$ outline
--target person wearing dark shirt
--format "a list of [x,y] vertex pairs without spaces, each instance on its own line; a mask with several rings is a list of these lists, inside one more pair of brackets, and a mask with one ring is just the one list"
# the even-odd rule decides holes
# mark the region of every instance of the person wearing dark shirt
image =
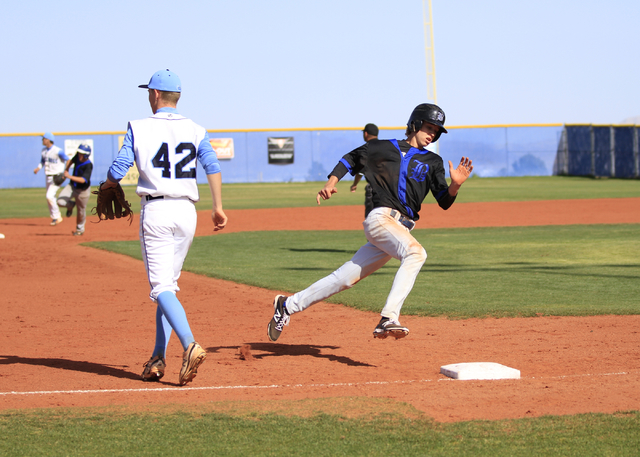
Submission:
[[401,263],[381,314],[381,318],[373,333],[374,338],[384,339],[390,336],[402,338],[408,335],[409,329],[400,324],[399,315],[405,300],[411,291],[417,276],[427,257],[426,251],[412,235],[411,231],[419,217],[422,202],[430,191],[440,207],[446,210],[453,204],[461,186],[473,171],[472,160],[463,156],[456,169],[449,160],[450,186],[446,181],[443,161],[440,156],[425,149],[428,145],[437,141],[441,134],[447,132],[444,126],[445,115],[441,108],[432,104],[420,104],[413,110],[407,125],[406,140],[372,140],[343,156],[328,177],[328,181],[316,197],[318,203],[329,198],[337,192],[336,183],[349,172],[352,176],[363,171],[367,182],[371,185],[373,208],[363,223],[364,231],[368,242],[357,251],[351,259],[335,271],[303,290],[290,296],[277,295],[273,301],[274,314],[268,325],[268,336],[273,342],[278,339],[285,325],[289,323],[291,315],[305,310],[310,306],[354,285],[383,266],[392,258],[398,259]]
[[[365,142],[368,142],[372,140],[378,139],[379,129],[375,124],[369,123],[364,126],[363,132],[363,137]],[[373,208],[372,197],[372,190],[370,184],[367,183],[365,186],[365,219],[368,215]],[[364,174],[363,172],[356,174],[353,183],[350,187],[351,192],[355,192],[358,184]]]
[[[72,233],[75,236],[80,236],[84,234],[86,219],[86,209],[88,201],[90,197],[90,179],[93,168],[93,164],[90,160],[91,148],[88,144],[83,143],[78,146],[75,156],[67,162],[64,174],[66,178],[70,180],[69,189],[67,192],[62,192],[58,199],[58,205],[67,208],[66,216],[71,217],[74,207],[77,207],[76,228]],[[69,171],[73,164],[73,172]],[[62,195],[69,192],[70,190],[70,195]]]

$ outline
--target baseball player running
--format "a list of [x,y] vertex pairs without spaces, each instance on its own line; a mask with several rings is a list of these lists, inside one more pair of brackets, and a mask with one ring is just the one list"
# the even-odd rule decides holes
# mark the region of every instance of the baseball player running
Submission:
[[179,289],[177,282],[196,229],[197,215],[194,203],[199,200],[196,178],[196,161],[199,160],[206,173],[213,201],[212,219],[215,231],[223,229],[228,221],[222,207],[220,166],[205,129],[178,113],[176,107],[181,94],[181,84],[177,75],[169,70],[155,72],[147,84],[138,86],[148,90],[153,117],[129,122],[123,145],[108,172],[108,179],[101,187],[115,187],[135,161],[140,174],[136,193],[141,197],[140,236],[142,255],[151,289],[150,298],[157,303],[156,318],[156,343],[150,359],[144,364],[143,381],[156,381],[163,378],[166,366],[165,353],[172,329],[176,332],[184,350],[182,367],[179,376],[179,384],[184,385],[194,379],[198,368],[206,358],[206,352],[195,340],[189,325],[185,311],[175,294]]
[[50,225],[55,226],[63,221],[56,199],[56,194],[60,188],[60,184],[54,183],[54,177],[64,172],[66,163],[69,159],[62,149],[54,145],[55,138],[52,133],[47,132],[43,135],[42,140],[43,148],[41,154],[41,159],[39,165],[33,170],[36,175],[43,166],[46,179],[46,197],[52,221]]
[[[86,207],[90,197],[91,192],[90,187],[91,184],[90,179],[93,168],[93,164],[90,159],[91,151],[91,147],[85,143],[79,145],[73,158],[68,161],[65,168],[64,176],[70,180],[70,184],[63,189],[58,198],[57,202],[59,206],[67,208],[66,216],[71,217],[74,207],[77,207],[76,230],[71,233],[75,236],[82,236],[85,230],[86,218]],[[73,164],[74,169],[72,173],[68,172]]]
[[364,230],[368,242],[358,250],[351,259],[331,274],[292,296],[277,295],[273,301],[274,315],[268,325],[268,336],[273,342],[279,338],[284,325],[288,325],[291,315],[305,310],[310,306],[354,285],[386,264],[392,257],[402,261],[381,314],[381,318],[373,333],[374,338],[384,339],[388,337],[403,338],[409,334],[409,329],[400,324],[399,317],[401,309],[427,256],[426,251],[411,234],[424,198],[431,191],[440,207],[446,210],[454,203],[459,189],[473,171],[472,160],[463,156],[456,169],[449,160],[451,185],[447,185],[442,157],[425,149],[431,143],[437,141],[441,134],[447,132],[444,126],[445,114],[440,107],[432,104],[421,104],[416,107],[409,118],[406,131],[407,140],[372,140],[343,156],[330,174],[328,181],[317,196],[317,203],[328,199],[337,192],[336,183],[349,172],[352,176],[364,170],[365,177],[372,188],[373,209],[363,222]]

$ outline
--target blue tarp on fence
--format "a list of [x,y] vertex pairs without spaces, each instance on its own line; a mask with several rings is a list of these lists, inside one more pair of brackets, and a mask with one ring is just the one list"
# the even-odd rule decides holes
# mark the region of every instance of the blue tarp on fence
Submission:
[[622,126],[566,125],[563,131],[558,148],[556,164],[556,174],[579,176],[613,177],[618,178],[638,178],[640,175],[638,139],[640,127],[636,126]]

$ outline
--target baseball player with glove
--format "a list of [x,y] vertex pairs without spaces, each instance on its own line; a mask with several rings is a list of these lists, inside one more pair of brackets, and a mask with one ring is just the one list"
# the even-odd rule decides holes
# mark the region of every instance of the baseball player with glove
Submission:
[[330,198],[337,191],[336,184],[347,172],[353,175],[364,170],[365,177],[372,188],[373,209],[363,222],[364,230],[368,242],[358,250],[351,259],[331,274],[313,284],[306,289],[291,296],[277,295],[273,301],[274,313],[268,325],[268,336],[273,342],[279,338],[284,325],[288,325],[291,315],[305,310],[310,306],[354,285],[386,264],[392,257],[402,261],[381,314],[381,318],[373,332],[374,338],[384,339],[388,337],[403,338],[409,334],[409,329],[399,323],[401,309],[427,256],[426,251],[411,234],[424,198],[431,191],[439,206],[446,210],[454,203],[459,189],[473,171],[472,160],[463,156],[456,169],[449,160],[450,186],[446,182],[443,161],[440,156],[425,149],[431,143],[437,141],[441,134],[447,132],[444,126],[445,115],[441,108],[432,104],[421,104],[416,107],[409,118],[406,131],[407,140],[372,140],[343,156],[330,174],[328,181],[317,196],[317,203]]
[[[177,282],[196,230],[197,215],[194,203],[199,200],[196,178],[196,161],[200,162],[205,171],[213,200],[212,218],[215,231],[223,229],[228,221],[222,207],[220,166],[205,129],[178,113],[176,107],[182,91],[180,80],[176,74],[166,69],[153,74],[148,84],[138,86],[148,90],[153,117],[129,122],[123,145],[108,172],[107,180],[100,186],[98,200],[111,189],[119,187],[119,182],[135,162],[139,171],[139,178],[136,193],[141,197],[140,236],[142,255],[151,289],[150,297],[156,304],[156,341],[151,357],[144,365],[143,381],[157,381],[165,375],[165,354],[171,331],[175,331],[184,349],[183,362],[179,377],[179,385],[185,385],[195,377],[198,368],[206,358],[206,352],[195,340],[189,325],[185,311],[175,294],[179,289]],[[97,205],[96,210],[101,219],[122,216],[126,209],[106,209]],[[111,192],[111,197],[104,197],[108,203],[118,199],[120,207],[125,197]]]
[[44,166],[46,181],[46,197],[52,221],[50,225],[55,226],[63,221],[57,202],[56,194],[65,180],[64,175],[65,166],[69,158],[62,149],[54,145],[55,138],[52,133],[47,132],[43,135],[42,140],[43,148],[41,154],[41,159],[39,165],[33,170],[36,175]]

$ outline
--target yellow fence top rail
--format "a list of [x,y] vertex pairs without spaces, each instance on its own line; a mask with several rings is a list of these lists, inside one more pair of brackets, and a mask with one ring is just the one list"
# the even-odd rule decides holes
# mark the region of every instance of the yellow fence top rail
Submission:
[[[466,129],[514,128],[541,127],[583,126],[605,127],[607,126],[640,127],[638,124],[574,124],[552,123],[541,123],[537,124],[499,124],[446,126],[447,130]],[[342,130],[357,131],[362,131],[362,127],[316,127],[314,128],[270,128],[248,129],[208,129],[207,132],[212,133],[278,132],[315,131],[338,131]],[[51,132],[57,136],[76,136],[99,135],[124,135],[126,131],[103,131],[101,132]],[[40,133],[0,133],[0,137],[38,136],[42,136],[44,132]],[[379,130],[404,130],[407,126],[380,126]]]

